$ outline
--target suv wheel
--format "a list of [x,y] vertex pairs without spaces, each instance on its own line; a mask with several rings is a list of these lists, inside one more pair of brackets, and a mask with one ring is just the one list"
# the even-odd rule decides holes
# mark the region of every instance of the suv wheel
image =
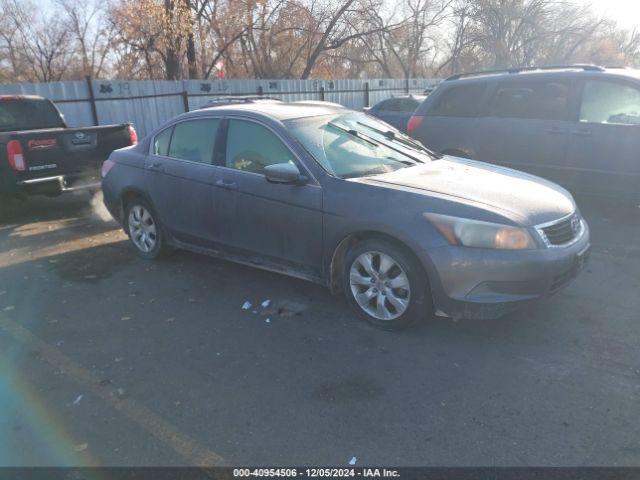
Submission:
[[155,259],[165,253],[166,249],[166,245],[160,224],[148,203],[140,198],[136,198],[127,205],[125,217],[127,224],[127,229],[130,240],[139,255],[146,259]]
[[343,275],[344,292],[349,302],[368,322],[388,330],[396,330],[406,327],[425,315],[425,305],[430,297],[426,277],[422,269],[411,256],[392,244],[381,240],[367,240],[353,246],[348,252],[345,259]]

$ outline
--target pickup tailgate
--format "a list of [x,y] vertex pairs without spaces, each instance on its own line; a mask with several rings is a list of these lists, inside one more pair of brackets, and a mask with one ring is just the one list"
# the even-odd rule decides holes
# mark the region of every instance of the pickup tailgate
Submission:
[[13,132],[9,139],[20,141],[27,169],[20,174],[21,180],[35,179],[45,177],[74,174],[92,174],[98,172],[102,163],[113,150],[129,146],[131,142],[128,124],[107,126],[78,128],[66,128]]

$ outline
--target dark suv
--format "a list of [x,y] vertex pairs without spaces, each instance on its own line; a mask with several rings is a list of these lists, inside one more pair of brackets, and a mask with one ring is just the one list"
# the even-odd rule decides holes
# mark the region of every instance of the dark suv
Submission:
[[590,65],[577,65],[565,67],[530,68],[456,75],[443,81],[433,94],[417,109],[408,126],[408,133],[430,148],[443,153],[486,161],[519,169],[553,180],[574,191],[638,198],[640,177],[640,71],[619,68],[606,68]]

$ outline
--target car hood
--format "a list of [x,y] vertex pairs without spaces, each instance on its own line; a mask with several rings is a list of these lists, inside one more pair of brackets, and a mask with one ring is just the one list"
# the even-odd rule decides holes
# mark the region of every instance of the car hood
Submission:
[[568,215],[577,209],[570,194],[560,186],[541,178],[518,171],[481,162],[453,157],[445,157],[432,162],[383,174],[358,179],[360,182],[393,188],[405,188],[425,194],[437,194],[453,198],[464,203],[473,204],[507,217],[511,220],[522,225],[535,225],[555,220]]

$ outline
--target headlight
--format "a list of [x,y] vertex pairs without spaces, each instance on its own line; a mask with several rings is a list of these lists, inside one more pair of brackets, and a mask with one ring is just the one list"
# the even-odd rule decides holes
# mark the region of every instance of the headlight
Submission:
[[424,217],[434,225],[447,240],[450,244],[469,247],[514,250],[531,249],[536,248],[536,244],[527,230],[523,228],[450,216],[430,213],[423,213]]

